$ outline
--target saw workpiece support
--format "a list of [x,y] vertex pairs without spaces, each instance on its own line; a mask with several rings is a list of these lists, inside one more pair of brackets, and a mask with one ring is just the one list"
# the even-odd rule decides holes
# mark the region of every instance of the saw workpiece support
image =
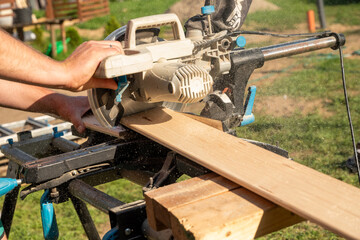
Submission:
[[220,176],[212,173],[167,186],[145,193],[148,220],[151,227],[159,231],[165,228],[171,228],[175,239],[179,240],[196,239],[233,239],[250,240],[292,225],[304,220],[298,216]]
[[[7,177],[21,180],[29,186],[21,190],[20,196],[23,200],[28,195],[34,192],[50,189],[47,203],[60,203],[71,200],[83,225],[89,239],[100,239],[85,203],[89,203],[109,215],[112,229],[104,239],[117,239],[126,240],[143,238],[164,240],[173,235],[180,239],[240,239],[249,239],[269,233],[306,219],[316,223],[346,238],[356,239],[359,234],[357,227],[360,219],[359,204],[360,193],[359,189],[300,165],[288,159],[225,133],[213,121],[195,121],[191,115],[186,115],[162,108],[122,118],[122,122],[126,127],[107,128],[100,125],[92,115],[85,118],[89,140],[82,146],[51,134],[33,138],[19,136],[20,141],[4,145],[1,149],[5,156],[10,159]],[[144,187],[146,201],[139,201],[127,204],[92,187],[118,178],[126,178]],[[6,195],[2,211],[2,220],[6,232],[9,236],[20,187],[16,187]],[[179,183],[174,183],[182,173],[195,178]],[[225,144],[218,148],[219,140]],[[211,170],[221,175],[209,174]],[[205,219],[215,219],[219,221],[205,221]],[[165,227],[172,229],[159,231]],[[207,125],[201,122],[207,122],[213,126]]]

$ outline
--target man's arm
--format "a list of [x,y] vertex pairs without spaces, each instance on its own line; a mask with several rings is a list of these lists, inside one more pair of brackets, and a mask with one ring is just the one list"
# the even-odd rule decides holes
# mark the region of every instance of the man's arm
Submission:
[[27,111],[59,115],[63,119],[72,122],[79,132],[83,132],[85,129],[84,123],[82,122],[81,118],[90,108],[87,98],[82,96],[78,97],[72,97],[57,93],[49,89],[9,81],[0,79],[0,106]]
[[12,37],[4,31],[0,29],[0,78],[29,84],[74,91],[80,91],[91,88],[105,88],[116,89],[118,85],[111,79],[99,79],[92,77],[101,60],[109,56],[124,53],[120,43],[116,41],[92,41],[86,42],[81,45],[65,60],[61,62],[52,59],[40,53]]

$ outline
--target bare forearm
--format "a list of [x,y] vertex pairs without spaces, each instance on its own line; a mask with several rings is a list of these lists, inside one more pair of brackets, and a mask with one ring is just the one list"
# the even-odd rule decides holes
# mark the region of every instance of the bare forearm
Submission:
[[1,106],[15,109],[34,112],[47,113],[57,114],[57,104],[55,99],[59,97],[59,94],[49,89],[44,88],[35,86],[28,85],[4,80],[0,80],[0,104]]
[[0,77],[5,79],[37,85],[53,87],[54,88],[64,88],[66,85],[66,80],[69,79],[62,63],[54,60],[42,54],[12,37],[0,29],[0,42],[1,40],[0,49]]
[[30,47],[15,39],[0,29],[0,78],[29,84],[54,88],[59,88],[74,91],[80,91],[92,88],[105,88],[116,89],[118,85],[111,79],[98,79],[93,76],[100,62],[106,57],[117,54],[124,54],[120,42],[116,41],[89,41],[82,44],[65,60],[61,62],[52,59],[38,52]]
[[79,132],[83,132],[85,128],[81,118],[90,108],[87,97],[83,96],[75,97],[60,94],[48,89],[44,88],[0,79],[0,106],[21,110],[49,114],[54,114],[65,120],[73,123]]

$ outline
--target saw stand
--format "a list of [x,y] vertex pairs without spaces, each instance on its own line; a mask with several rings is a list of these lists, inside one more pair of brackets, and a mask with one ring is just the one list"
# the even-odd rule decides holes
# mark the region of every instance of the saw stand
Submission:
[[86,134],[80,135],[73,129],[73,134],[82,137],[88,137],[87,141],[81,145],[77,144],[62,137],[60,131],[32,138],[30,131],[21,132],[17,134],[18,142],[11,142],[1,147],[1,151],[9,160],[6,178],[19,179],[29,185],[20,191],[19,185],[5,196],[1,219],[7,236],[9,236],[19,192],[21,199],[25,199],[27,195],[40,190],[46,190],[41,200],[41,207],[44,235],[45,239],[57,239],[58,234],[55,215],[52,207],[53,203],[59,204],[71,200],[88,238],[93,239],[100,239],[99,235],[87,208],[85,202],[108,214],[112,230],[107,233],[103,239],[171,239],[171,230],[155,232],[147,223],[146,202],[142,200],[127,204],[94,188],[94,186],[124,178],[142,186],[145,193],[162,186],[174,183],[183,173],[193,178],[211,172],[205,168],[168,149],[163,146],[128,129],[118,127],[118,138],[92,130],[87,129]]
[[[7,178],[23,179],[23,183],[31,184],[20,192],[20,196],[23,200],[28,194],[41,190],[49,189],[49,196],[50,202],[61,203],[71,200],[89,239],[101,239],[96,229],[85,203],[89,203],[109,215],[112,229],[109,235],[117,236],[116,239],[144,239],[142,225],[146,219],[145,204],[143,200],[127,204],[98,190],[94,186],[122,178],[126,178],[145,187],[146,191],[165,184],[173,183],[180,175],[199,176],[210,171],[170,151],[164,147],[129,130],[124,129],[121,135],[128,136],[126,141],[105,135],[101,133],[89,130],[81,137],[89,137],[86,143],[79,145],[61,137],[59,133],[49,134],[33,138],[29,132],[20,132],[17,137],[20,141],[2,146],[1,150],[9,160]],[[6,232],[9,236],[20,187],[16,188],[6,195],[1,218]]]

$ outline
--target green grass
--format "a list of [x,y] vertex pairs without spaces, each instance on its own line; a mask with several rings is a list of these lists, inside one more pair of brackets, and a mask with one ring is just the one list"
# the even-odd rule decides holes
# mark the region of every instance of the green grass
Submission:
[[[340,62],[338,58],[324,59],[313,56],[310,62],[306,59],[299,64],[305,69],[296,70],[291,76],[283,78],[277,81],[264,91],[260,89],[259,95],[287,95],[296,97],[317,98],[332,98],[342,96],[342,92],[338,89],[341,84],[341,79]],[[360,71],[358,68],[360,60],[351,60],[345,59],[345,65],[347,74],[348,88],[352,91],[356,91],[360,90],[356,80]]]
[[[170,6],[180,0],[145,0],[147,1],[139,0],[125,0],[120,2],[110,2],[110,15],[108,16],[98,17],[85,22],[76,24],[77,27],[84,29],[92,29],[92,30],[100,28],[105,27],[111,16],[115,17],[121,25],[125,25],[128,21],[135,18],[157,14],[161,14],[170,8]],[[47,48],[50,43],[50,38],[44,40],[42,44],[37,43],[30,44],[36,49],[41,52],[45,53]],[[54,59],[58,60],[62,60],[66,59],[75,48],[68,48],[68,53],[61,53]],[[36,15],[40,17],[45,13],[42,11],[37,11]],[[60,39],[60,32],[58,29],[55,36],[58,36],[58,42]],[[91,39],[83,39],[84,42]]]
[[[141,0],[125,0],[121,2],[110,2],[110,15],[115,16],[121,25],[125,25],[128,21],[135,18],[157,14],[161,14],[168,10],[170,6],[180,0],[145,0],[147,1]],[[82,23],[76,24],[80,28],[93,29],[97,29],[106,25],[106,23],[110,18],[110,16],[95,18],[89,21]]]
[[327,19],[329,23],[338,23],[348,25],[359,25],[360,23],[360,14],[355,14],[360,12],[360,3],[351,3],[353,4],[348,4],[332,6],[326,6],[325,10],[326,12]]
[[[263,88],[259,87],[257,96],[278,96],[286,95],[295,99],[300,98],[307,100],[309,105],[314,99],[327,99],[324,109],[332,113],[331,117],[324,117],[319,110],[305,115],[295,112],[292,116],[275,117],[263,112],[255,112],[256,122],[246,127],[237,129],[238,136],[278,145],[289,151],[290,156],[296,161],[352,185],[359,186],[357,174],[350,174],[344,165],[344,161],[353,154],[350,134],[342,89],[342,85],[338,59],[320,59],[314,56],[306,61],[306,65],[303,60],[300,64],[304,64],[304,69],[292,72],[290,76],[284,77],[277,80],[272,84]],[[323,229],[313,224],[302,223],[264,237],[261,239],[342,239],[334,234]],[[356,137],[359,139],[359,131],[360,125],[357,120],[360,116],[360,97],[357,93],[360,89],[358,82],[360,59],[347,59],[345,63],[347,76],[347,84],[350,94],[350,102]]]
[[[43,239],[40,209],[40,199],[43,192],[38,192],[28,196],[24,201],[18,200],[11,231],[10,239],[34,240]],[[59,205],[54,204],[60,236],[59,239],[87,239],[80,222],[71,202],[70,200],[69,202],[58,204]],[[98,186],[98,189],[124,202],[132,202],[141,199],[143,199],[141,187],[134,184],[126,180],[121,179],[113,182]],[[109,220],[107,215],[91,206],[89,206],[90,213],[93,217],[94,222],[97,226],[101,226]],[[3,204],[1,200],[0,207]]]
[[[317,17],[317,7],[314,1],[300,0],[268,0],[271,2],[280,7],[280,9],[275,11],[262,11],[253,13],[248,15],[246,24],[256,23],[256,27],[258,30],[281,31],[288,30],[296,28],[296,25],[300,23],[307,24],[307,16],[306,14],[308,10],[314,10]],[[360,14],[355,14],[360,12],[360,3],[353,3],[351,4],[325,5],[325,12],[327,23],[328,24],[338,23],[348,25],[360,25]],[[319,25],[319,21],[317,20],[317,25]]]
[[311,9],[314,9],[316,5],[311,3],[304,3],[304,1],[292,0],[271,0],[269,1],[280,7],[280,9],[275,11],[261,11],[253,13],[248,15],[246,20],[248,24],[254,22],[258,25],[256,29],[263,30],[270,30],[274,31],[276,30],[281,31],[295,28],[297,24],[306,21],[306,12]]

